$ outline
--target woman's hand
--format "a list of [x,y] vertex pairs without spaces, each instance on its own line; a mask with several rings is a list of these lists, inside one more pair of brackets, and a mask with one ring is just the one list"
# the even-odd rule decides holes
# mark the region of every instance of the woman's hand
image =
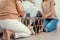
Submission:
[[49,17],[46,15],[42,17],[45,19]]
[[43,13],[42,12],[42,16],[44,19],[48,18],[48,15],[46,15]]
[[45,19],[45,16],[42,15],[42,18]]
[[46,19],[46,16],[43,12],[42,15],[43,19]]
[[24,25],[24,21],[26,17],[26,13],[25,12],[23,17],[22,15],[22,22]]

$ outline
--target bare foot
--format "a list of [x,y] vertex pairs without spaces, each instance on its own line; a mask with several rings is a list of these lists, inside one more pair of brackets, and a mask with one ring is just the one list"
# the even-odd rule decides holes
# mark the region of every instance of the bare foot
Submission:
[[14,36],[14,32],[7,29],[6,30],[6,35],[7,33],[6,37],[7,35],[7,40],[12,40],[10,38],[13,34]]
[[2,40],[6,40],[6,30],[4,29],[3,31]]

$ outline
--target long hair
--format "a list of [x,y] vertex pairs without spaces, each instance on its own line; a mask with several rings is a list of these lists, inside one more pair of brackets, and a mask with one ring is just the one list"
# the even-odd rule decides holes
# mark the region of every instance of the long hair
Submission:
[[[44,0],[41,1],[44,2]],[[54,4],[55,6],[55,3]]]
[[41,1],[44,2],[44,0]]
[[54,5],[56,5],[55,2]]

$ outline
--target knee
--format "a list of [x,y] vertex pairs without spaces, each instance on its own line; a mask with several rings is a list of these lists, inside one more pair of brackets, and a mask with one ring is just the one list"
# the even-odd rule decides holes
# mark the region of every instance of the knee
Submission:
[[27,32],[25,37],[27,37],[31,36],[31,31],[29,32]]
[[57,28],[57,26],[58,20],[52,20],[52,22],[51,22],[45,26],[44,30],[47,31],[45,32],[51,31]]
[[28,35],[31,35],[31,31],[29,29],[27,32]]
[[50,32],[56,29],[57,28],[56,24],[55,26],[50,26],[48,25],[44,28],[45,32]]

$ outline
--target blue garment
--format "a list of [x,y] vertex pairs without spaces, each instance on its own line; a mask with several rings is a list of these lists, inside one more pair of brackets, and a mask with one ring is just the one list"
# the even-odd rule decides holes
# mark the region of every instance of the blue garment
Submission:
[[49,32],[55,30],[57,27],[58,19],[46,19],[44,23],[44,28],[46,32]]
[[[57,27],[58,19],[46,19],[44,23],[44,29],[47,33],[48,32],[55,30]],[[42,17],[41,13],[42,12],[38,11],[35,17]],[[30,13],[27,13],[26,16],[29,17],[31,16]],[[27,26],[29,24],[29,20],[27,20]],[[34,17],[33,14],[32,17]],[[36,22],[37,24],[37,19]],[[26,24],[26,23],[25,22],[25,24]]]
[[[41,11],[38,10],[36,14],[37,15],[31,15],[31,13],[27,13],[26,16],[27,17],[32,17],[30,16],[35,17],[41,17]],[[27,20],[27,24],[28,26],[30,22],[28,18]],[[37,24],[37,20],[35,20],[36,25]],[[23,23],[26,25],[26,22]],[[34,24],[34,23],[33,22],[33,24]]]

